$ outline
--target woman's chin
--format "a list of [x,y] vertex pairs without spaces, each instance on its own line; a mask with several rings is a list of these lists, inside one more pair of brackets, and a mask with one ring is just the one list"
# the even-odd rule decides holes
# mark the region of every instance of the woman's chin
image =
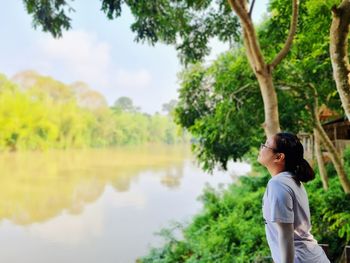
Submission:
[[266,167],[265,164],[264,160],[259,156],[258,155],[257,161],[259,164]]
[[258,155],[257,160],[258,163],[262,164],[261,161],[260,155]]

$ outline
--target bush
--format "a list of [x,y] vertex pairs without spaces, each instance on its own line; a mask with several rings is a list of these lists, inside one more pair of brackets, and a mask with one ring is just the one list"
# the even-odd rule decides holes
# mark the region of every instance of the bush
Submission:
[[171,231],[162,236],[167,239],[165,245],[161,248],[155,248],[150,251],[149,255],[139,260],[139,262],[227,262],[263,262],[264,258],[270,254],[266,241],[265,236],[263,220],[261,210],[261,202],[265,187],[269,178],[266,174],[259,177],[242,177],[238,184],[234,184],[225,189],[215,190],[208,185],[199,199],[203,204],[203,210],[195,216],[189,225],[181,227],[184,238],[181,240],[176,239]]
[[[159,263],[172,262],[221,262],[269,262],[268,257],[270,253],[266,240],[261,209],[263,193],[270,177],[265,170],[258,168],[260,176],[249,176],[241,177],[238,183],[230,185],[227,189],[221,188],[216,190],[208,186],[199,198],[203,205],[202,211],[194,217],[188,225],[178,224],[176,228],[163,230],[161,234],[165,239],[165,245],[160,248],[153,248],[148,255],[140,259],[139,262],[155,262]],[[332,166],[327,166],[330,187],[327,192],[323,190],[320,178],[316,172],[316,179],[305,185],[308,193],[310,205],[312,228],[312,233],[319,242],[329,244],[329,254],[331,263],[340,257],[345,244],[349,243],[350,235],[350,196],[344,193],[334,170]],[[348,149],[345,155],[345,161],[348,169],[350,165],[350,150]],[[182,231],[183,238],[175,238],[175,231]]]
[[[341,186],[333,166],[329,163],[326,167],[327,173],[329,177],[329,191],[324,191],[322,187],[322,183],[319,175],[316,172],[316,179],[308,184],[306,186],[309,196],[310,208],[313,228],[312,231],[319,243],[329,244],[329,254],[332,262],[339,258],[345,245],[350,243],[350,195],[344,193]],[[344,152],[344,163],[346,171],[346,174],[350,175],[350,148],[347,148]]]

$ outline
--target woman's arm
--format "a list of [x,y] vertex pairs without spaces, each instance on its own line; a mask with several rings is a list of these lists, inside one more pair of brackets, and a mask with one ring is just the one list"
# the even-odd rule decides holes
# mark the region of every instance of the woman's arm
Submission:
[[276,225],[277,225],[278,233],[278,240],[280,251],[281,259],[281,263],[293,263],[294,261],[294,224],[292,223],[281,223],[277,222]]

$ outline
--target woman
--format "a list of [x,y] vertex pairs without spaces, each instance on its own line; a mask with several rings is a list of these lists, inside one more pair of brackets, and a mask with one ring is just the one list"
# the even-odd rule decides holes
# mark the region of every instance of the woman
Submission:
[[265,144],[261,145],[258,158],[258,162],[267,168],[272,177],[269,181],[263,199],[263,216],[265,220],[265,228],[267,240],[271,251],[272,257],[275,263],[330,263],[323,250],[311,234],[310,214],[307,194],[302,182],[307,182],[314,179],[315,175],[312,169],[308,163],[303,157],[303,147],[298,138],[294,134],[282,132],[275,135],[267,139]]

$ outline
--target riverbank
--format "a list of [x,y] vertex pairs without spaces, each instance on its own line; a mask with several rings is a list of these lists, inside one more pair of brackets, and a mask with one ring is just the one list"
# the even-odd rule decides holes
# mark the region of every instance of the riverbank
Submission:
[[[217,190],[209,187],[205,189],[200,199],[203,204],[203,209],[192,218],[188,224],[177,224],[177,228],[167,231],[163,231],[163,237],[166,241],[164,246],[151,249],[146,257],[140,258],[138,262],[148,263],[153,262],[216,262],[224,263],[235,262],[270,262],[268,258],[270,254],[266,241],[263,220],[261,210],[261,204],[264,191],[270,176],[265,170],[258,166],[254,166],[254,173],[258,176],[248,176],[240,177],[238,182],[225,189]],[[327,168],[329,177],[330,187],[328,191],[323,191],[322,184],[317,170],[316,179],[305,185],[309,196],[311,214],[312,218],[312,233],[319,243],[329,244],[329,256],[332,263],[339,258],[345,245],[350,242],[350,196],[343,192],[333,167],[329,164]],[[345,158],[347,174],[350,174],[350,149],[348,149]],[[179,230],[184,238],[179,240],[172,234]]]

